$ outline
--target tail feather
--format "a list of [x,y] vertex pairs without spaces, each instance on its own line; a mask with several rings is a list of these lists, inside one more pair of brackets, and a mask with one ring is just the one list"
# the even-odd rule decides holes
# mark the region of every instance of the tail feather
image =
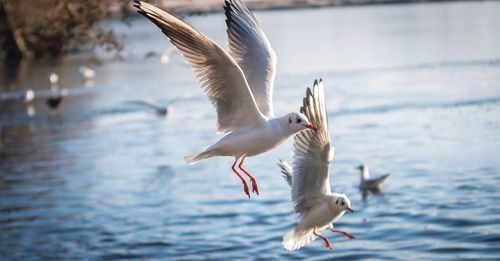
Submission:
[[211,157],[210,152],[211,151],[205,151],[198,154],[195,154],[184,157],[184,161],[189,164],[194,164],[199,161],[206,158]]
[[313,233],[313,230],[301,231],[297,231],[295,228],[291,230],[283,237],[283,241],[282,243],[284,248],[290,251],[298,250],[299,249],[313,241],[316,237]]
[[291,187],[292,185],[292,180],[293,172],[292,168],[286,161],[282,160],[281,159],[278,163],[278,165],[281,169],[281,171],[283,175],[283,177]]
[[376,179],[376,183],[377,185],[381,185],[390,175],[390,173],[388,173]]

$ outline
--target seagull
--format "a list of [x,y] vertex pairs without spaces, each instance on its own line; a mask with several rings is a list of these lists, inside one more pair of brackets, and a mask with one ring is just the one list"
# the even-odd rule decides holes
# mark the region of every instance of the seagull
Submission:
[[81,76],[83,80],[90,80],[94,78],[96,74],[96,72],[92,69],[86,66],[83,66],[83,65],[79,67],[79,71],[80,75]]
[[51,88],[56,88],[58,85],[59,78],[58,74],[54,73],[51,73],[49,76],[49,81],[51,85]]
[[382,185],[383,182],[389,177],[390,173],[388,173],[377,178],[371,179],[370,180],[369,169],[366,165],[361,165],[356,168],[357,169],[361,170],[361,175],[359,187],[362,190],[381,191]]
[[22,95],[22,99],[24,104],[26,104],[30,103],[34,100],[35,96],[35,92],[31,89],[29,89],[25,91]]
[[49,81],[51,86],[51,91],[48,98],[46,99],[46,103],[49,108],[52,109],[56,109],[60,104],[63,98],[61,91],[58,84],[59,78],[58,74],[54,73],[51,73],[49,77]]
[[353,235],[344,231],[337,230],[333,227],[332,223],[340,219],[346,211],[353,212],[350,200],[345,194],[331,192],[329,180],[330,164],[333,158],[334,152],[331,142],[329,133],[327,113],[325,105],[323,84],[321,79],[314,82],[313,89],[308,88],[300,110],[318,127],[318,131],[304,131],[295,135],[294,142],[294,156],[293,169],[287,162],[282,160],[278,163],[285,178],[292,189],[292,200],[294,204],[294,211],[300,215],[301,219],[298,225],[284,236],[282,243],[285,249],[291,251],[299,249],[313,241],[317,236],[323,240],[327,248],[332,249],[330,241],[320,233],[323,229],[327,228],[333,232],[342,234],[351,239],[356,239]]
[[241,180],[245,194],[250,197],[248,185],[245,179],[235,167],[239,161],[238,167],[250,180],[252,184],[252,191],[259,195],[258,185],[255,177],[242,167],[246,158],[260,154],[275,148],[297,132],[307,129],[317,129],[302,113],[290,113],[281,117],[275,117],[272,104],[272,94],[275,75],[276,55],[269,42],[254,16],[240,0],[233,0],[225,1],[225,11],[228,37],[229,41],[229,53],[224,50],[212,40],[176,17],[150,4],[141,1],[135,0],[135,6],[139,12],[158,26],[171,42],[181,53],[192,67],[201,86],[217,110],[217,132],[229,133],[203,152],[185,157],[186,163],[193,164],[200,160],[216,156],[231,156],[235,158],[231,169]]

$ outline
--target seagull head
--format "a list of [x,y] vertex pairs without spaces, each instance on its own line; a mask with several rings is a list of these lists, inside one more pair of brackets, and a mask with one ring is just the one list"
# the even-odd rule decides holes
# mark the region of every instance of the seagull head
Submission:
[[330,202],[330,204],[333,204],[333,208],[339,210],[339,209],[342,211],[354,212],[351,206],[351,202],[349,198],[344,194],[341,194],[337,196],[332,198]]
[[304,114],[300,113],[289,113],[286,117],[287,122],[289,127],[294,133],[307,129],[311,129],[317,131],[318,129],[315,125],[311,124],[309,120]]
[[359,165],[359,166],[354,169],[362,170],[361,171],[366,167],[363,165]]

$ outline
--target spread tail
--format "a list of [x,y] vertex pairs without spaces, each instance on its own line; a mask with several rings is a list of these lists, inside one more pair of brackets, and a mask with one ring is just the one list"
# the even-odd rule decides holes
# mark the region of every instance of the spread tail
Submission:
[[283,237],[283,241],[282,243],[284,248],[290,251],[298,250],[299,249],[313,241],[316,237],[313,233],[312,229],[305,231],[297,231],[295,228],[291,230]]
[[199,161],[206,158],[213,156],[211,154],[210,156],[210,151],[205,151],[198,154],[195,154],[184,157],[184,161],[189,164],[194,164]]
[[281,171],[283,175],[283,177],[287,182],[290,186],[292,186],[292,182],[293,170],[291,166],[285,161],[284,160],[280,160],[278,163],[278,165],[281,169]]

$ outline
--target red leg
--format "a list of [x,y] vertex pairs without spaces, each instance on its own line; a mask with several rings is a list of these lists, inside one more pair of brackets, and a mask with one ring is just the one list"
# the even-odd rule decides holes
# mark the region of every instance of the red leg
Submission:
[[239,165],[239,167],[250,179],[252,183],[252,191],[259,195],[259,191],[257,182],[255,178],[248,172],[244,169],[242,165],[246,157],[243,157]]
[[332,246],[330,242],[327,238],[323,236],[319,233],[316,232],[316,229],[314,229],[313,232],[314,235],[321,238],[321,240],[322,238],[324,242],[326,247],[330,249],[332,249]]
[[351,239],[356,239],[356,237],[355,236],[348,232],[343,231],[334,229],[334,227],[332,226],[327,227],[333,232],[335,233],[339,233],[344,235],[350,239],[353,240]]
[[235,174],[239,177],[242,182],[244,187],[244,191],[246,195],[250,198],[250,196],[249,189],[247,183],[243,177],[239,174],[235,168],[236,164],[238,160],[238,158],[235,158],[235,160],[232,166],[232,169]]

